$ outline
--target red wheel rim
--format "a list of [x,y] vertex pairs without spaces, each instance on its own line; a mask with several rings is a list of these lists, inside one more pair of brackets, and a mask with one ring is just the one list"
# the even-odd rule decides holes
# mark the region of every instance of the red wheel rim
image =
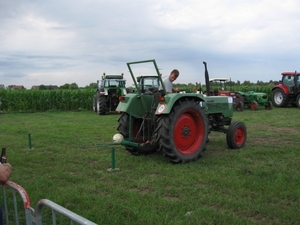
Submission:
[[243,129],[242,128],[238,128],[235,133],[234,139],[235,137],[235,142],[239,145],[241,145],[244,141],[245,137],[245,133]]
[[204,125],[201,117],[194,111],[186,111],[180,115],[174,127],[173,133],[174,141],[175,145],[179,152],[186,155],[192,154],[197,151],[203,140],[204,132]]
[[251,103],[251,109],[253,110],[257,110],[257,104],[255,103]]

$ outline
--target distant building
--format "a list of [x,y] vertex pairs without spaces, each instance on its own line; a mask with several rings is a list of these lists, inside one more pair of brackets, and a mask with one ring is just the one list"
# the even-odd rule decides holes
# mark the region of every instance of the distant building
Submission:
[[[31,87],[31,90],[38,90],[42,89],[51,90],[56,90],[60,88],[56,85],[35,85]],[[39,87],[43,86],[42,87],[42,88]]]
[[5,86],[2,84],[0,84],[0,89],[5,89]]
[[12,85],[10,88],[10,89],[15,90],[25,90],[25,87],[22,85]]
[[33,86],[32,85],[31,90],[38,90],[39,88],[39,86],[35,86],[37,85]]

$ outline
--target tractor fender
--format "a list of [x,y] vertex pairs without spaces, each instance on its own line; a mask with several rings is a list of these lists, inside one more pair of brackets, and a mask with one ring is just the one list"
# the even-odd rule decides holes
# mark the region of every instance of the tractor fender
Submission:
[[275,89],[282,89],[283,90],[285,94],[289,94],[289,88],[286,86],[282,84],[281,84],[274,86],[271,91],[273,92]]
[[182,94],[175,93],[173,94],[168,94],[164,96],[165,101],[161,102],[159,102],[158,106],[157,106],[155,114],[157,115],[164,114],[169,114],[174,106],[178,101],[183,99],[186,100],[190,100],[199,101],[201,106],[203,105],[201,103],[205,101],[204,99],[205,99],[203,95],[201,94],[194,93]]
[[153,96],[149,95],[141,95],[134,93],[128,93],[128,94],[124,96],[124,100],[120,101],[116,109],[116,110],[118,113],[125,112],[132,115],[137,118],[142,118],[145,114],[145,112],[147,112],[151,111],[151,105],[153,101]]

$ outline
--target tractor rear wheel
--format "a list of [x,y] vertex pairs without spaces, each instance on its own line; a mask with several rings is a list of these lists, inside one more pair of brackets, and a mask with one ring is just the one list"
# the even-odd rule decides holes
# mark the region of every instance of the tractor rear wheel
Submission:
[[256,101],[252,101],[251,104],[251,109],[254,111],[258,110],[258,103]]
[[277,89],[273,90],[272,95],[272,101],[274,106],[279,107],[283,107],[287,106],[288,102],[288,98],[287,94],[285,94],[283,90],[279,88],[275,88]]
[[237,93],[236,92],[235,103],[236,101],[235,108],[237,111],[243,111],[244,107],[244,98],[241,94]]
[[244,103],[244,98],[241,94],[237,93],[236,94],[236,100],[237,98],[239,102],[240,101]]
[[300,107],[300,95],[299,93],[296,99],[296,105],[299,109]]
[[242,101],[238,101],[235,108],[236,108],[237,111],[243,111],[244,107],[244,103]]
[[97,95],[94,95],[93,102],[93,111],[96,112],[97,112]]
[[168,115],[163,115],[159,116],[157,123],[157,127],[155,132],[157,135],[157,143],[159,143],[160,150],[162,150],[165,156],[173,163],[184,163],[196,160],[200,157],[202,153],[205,149],[208,137],[208,122],[207,117],[204,111],[201,107],[198,102],[187,99],[176,104]]
[[107,110],[106,101],[106,96],[101,96],[98,98],[98,102],[97,107],[98,105],[98,111],[97,111],[99,115],[105,115]]
[[268,101],[266,105],[265,106],[266,111],[267,110],[271,110],[273,107],[273,105],[271,101]]
[[239,121],[234,121],[236,122],[231,123],[229,127],[226,135],[226,139],[228,147],[232,149],[238,149],[243,147],[245,143],[246,139],[247,133],[246,127],[244,123]]
[[134,117],[131,118],[131,140],[129,140],[129,133],[130,115],[126,113],[123,112],[118,120],[119,125],[118,126],[117,131],[118,129],[119,133],[123,135],[124,139],[129,141],[136,142],[140,143],[139,147],[134,147],[125,145],[126,150],[132,154],[135,155],[144,155],[153,153],[157,151],[158,147],[158,146],[155,142],[155,144],[148,142],[148,139],[144,144],[142,140],[137,140],[137,138],[136,137],[142,125],[143,121],[142,119],[138,119]]

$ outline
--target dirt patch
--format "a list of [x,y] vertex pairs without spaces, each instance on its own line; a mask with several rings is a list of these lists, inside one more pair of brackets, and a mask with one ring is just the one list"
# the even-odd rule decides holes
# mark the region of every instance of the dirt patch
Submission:
[[289,134],[293,134],[298,133],[300,134],[299,130],[294,128],[288,127],[275,127],[271,125],[263,124],[250,124],[252,125],[247,125],[247,128],[248,132],[252,130],[259,131],[263,131],[276,133],[285,134],[285,135]]
[[176,196],[169,195],[165,195],[161,198],[168,200],[175,201],[173,200],[177,200],[180,199]]
[[140,189],[136,187],[130,188],[131,192],[132,191],[138,192],[143,195],[146,194],[150,193],[152,191],[149,189]]
[[248,138],[247,141],[248,144],[253,146],[262,146],[262,145],[278,147],[279,146],[295,146],[295,142],[292,140],[279,139],[278,137],[250,137],[252,138]]

